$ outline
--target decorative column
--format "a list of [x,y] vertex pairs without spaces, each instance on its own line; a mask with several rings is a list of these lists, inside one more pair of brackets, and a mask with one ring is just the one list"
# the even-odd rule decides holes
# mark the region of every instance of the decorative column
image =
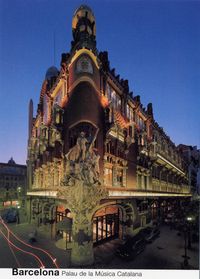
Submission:
[[[99,169],[99,156],[91,148],[87,151],[84,133],[80,133],[77,143],[72,149],[70,149],[67,157],[69,174],[65,174],[58,186],[57,198],[62,201],[70,211],[73,218],[72,227],[73,242],[71,244],[71,262],[73,266],[80,266],[89,265],[94,262],[92,231],[92,218],[99,205],[101,200],[108,198],[108,192],[105,188],[101,186],[101,182],[99,180],[99,173],[95,170]],[[82,153],[80,148],[86,153],[83,161],[82,158]],[[73,154],[74,150],[79,153],[75,159]],[[98,128],[92,142],[94,142],[98,133]]]
[[100,200],[108,197],[108,194],[104,187],[100,186],[99,183],[87,184],[80,180],[74,179],[74,186],[69,186],[68,182],[62,182],[58,190],[58,198],[66,200],[66,207],[70,209],[73,218],[72,235],[73,242],[70,244],[71,252],[71,262],[73,266],[78,266],[91,265],[94,261],[93,245],[92,228],[92,217],[95,211],[95,208],[100,204]]
[[46,186],[46,178],[45,167],[47,167],[43,164],[41,169],[42,169],[43,176],[42,187],[45,188]]
[[38,187],[41,188],[41,168],[38,168]]
[[160,170],[159,175],[159,186],[160,190],[159,188],[160,192],[162,189],[162,172],[163,168],[161,167],[158,169]]
[[146,184],[146,190],[149,190],[150,186],[149,188],[149,174],[147,174],[146,178],[146,182],[147,186]]
[[144,178],[144,174],[142,172],[141,177],[141,189],[145,189]]
[[136,171],[136,189],[139,189],[139,178],[138,171]]
[[85,218],[84,223],[79,223],[79,219],[84,217],[82,216],[84,215],[75,215],[74,222],[72,230],[73,243],[72,246],[71,260],[72,264],[76,266],[87,265],[91,265],[94,261],[93,245],[92,226],[92,220],[87,219],[87,217]]
[[166,181],[167,185],[166,189],[167,193],[169,190],[168,188],[169,186],[168,182],[169,183],[168,179],[169,175],[169,171],[167,171],[166,174]]
[[51,164],[52,163],[48,162],[46,167],[47,181],[47,188],[53,188],[51,187],[52,183],[51,168]]
[[48,166],[46,165],[44,165],[44,188],[48,188]]
[[123,176],[122,181],[123,187],[126,187],[127,179],[127,173],[126,175],[127,171],[127,169],[126,165],[127,167],[127,162],[125,161],[123,161]]
[[116,163],[114,163],[113,168],[113,183],[112,183],[115,188],[117,185],[117,167]]
[[62,168],[61,163],[59,160],[57,164],[58,164],[58,184],[59,186],[61,181],[62,175]]
[[37,189],[39,185],[38,184],[38,169],[36,169],[35,172],[35,186]]

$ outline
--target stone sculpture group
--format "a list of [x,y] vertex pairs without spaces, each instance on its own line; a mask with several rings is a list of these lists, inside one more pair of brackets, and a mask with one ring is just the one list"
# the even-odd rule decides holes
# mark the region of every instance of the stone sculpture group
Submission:
[[77,139],[75,147],[74,145],[65,156],[66,160],[66,173],[64,178],[63,183],[66,186],[71,186],[75,184],[75,180],[77,179],[84,182],[84,184],[90,185],[91,184],[100,184],[99,179],[99,163],[100,155],[95,152],[94,149],[94,143],[96,139],[98,132],[98,130],[97,130],[93,139],[90,143],[84,134],[86,133],[82,131]]

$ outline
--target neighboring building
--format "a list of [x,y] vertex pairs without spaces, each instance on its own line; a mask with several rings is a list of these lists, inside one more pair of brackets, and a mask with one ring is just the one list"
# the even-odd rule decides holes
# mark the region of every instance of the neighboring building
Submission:
[[75,266],[93,263],[93,246],[116,237],[122,238],[134,234],[135,230],[148,224],[154,219],[161,218],[166,214],[167,210],[171,210],[183,200],[191,197],[187,169],[177,148],[154,119],[152,104],[148,104],[147,108],[143,108],[139,96],[133,96],[129,89],[128,81],[120,78],[110,66],[107,52],[98,52],[96,48],[96,25],[94,16],[90,8],[82,5],[74,14],[72,24],[73,39],[70,53],[62,53],[61,66],[59,70],[54,66],[48,69],[40,94],[36,117],[33,118],[33,104],[31,100],[29,108],[29,130],[27,166],[28,170],[28,196],[31,222],[35,222],[39,226],[50,226],[48,230],[56,241],[56,245],[65,249],[71,249],[71,261]]
[[26,186],[26,182],[27,170],[25,165],[16,164],[12,157],[8,162],[9,163],[0,163],[0,208],[3,208],[13,206],[23,206],[25,201]]
[[188,167],[189,183],[191,187],[193,194],[200,194],[200,149],[197,149],[197,146],[192,146],[181,144],[178,147],[185,160]]

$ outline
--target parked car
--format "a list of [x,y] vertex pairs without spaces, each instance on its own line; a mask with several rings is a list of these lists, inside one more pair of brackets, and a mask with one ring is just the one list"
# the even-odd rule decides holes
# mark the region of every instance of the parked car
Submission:
[[118,256],[123,259],[130,260],[134,259],[134,258],[144,250],[146,245],[146,242],[142,234],[138,233],[137,235],[130,238],[123,244],[117,249],[116,254]]
[[159,237],[160,233],[160,231],[158,227],[147,227],[143,229],[140,232],[141,235],[142,233],[144,238],[147,243],[150,243],[158,237]]
[[17,218],[19,214],[17,209],[15,208],[9,208],[4,214],[3,219],[8,223],[16,222],[17,220]]

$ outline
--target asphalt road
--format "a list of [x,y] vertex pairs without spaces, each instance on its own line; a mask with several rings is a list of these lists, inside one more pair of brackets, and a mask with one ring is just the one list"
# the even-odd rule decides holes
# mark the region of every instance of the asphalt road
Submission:
[[[118,241],[114,241],[95,248],[96,265],[95,263],[94,268],[104,268],[137,269],[181,269],[181,264],[183,263],[184,247],[184,240],[183,235],[178,236],[176,230],[172,230],[167,226],[161,226],[161,232],[160,237],[155,240],[150,244],[147,244],[145,250],[140,254],[133,260],[129,261],[123,260],[114,255],[114,251],[116,250],[116,246],[120,244]],[[198,243],[192,245],[192,249],[187,251],[190,257],[189,264],[191,265],[191,269],[199,269],[199,250]]]
[[31,245],[27,240],[17,236],[17,234],[12,234],[13,230],[12,227],[8,226],[8,231],[5,224],[0,221],[0,268],[9,268],[14,267],[29,268],[38,268],[42,267],[51,268],[55,268],[54,257],[50,255],[47,251],[42,249],[38,247],[37,242]]
[[[115,251],[120,242],[119,240],[114,240],[99,246],[95,247],[94,251],[95,253],[95,264],[90,268],[105,268],[110,269],[114,268],[119,269],[180,269],[183,261],[182,255],[184,254],[184,241],[183,236],[178,236],[177,231],[173,230],[166,226],[162,226],[160,237],[150,244],[147,245],[144,251],[133,260],[129,261],[124,261],[116,256],[115,255]],[[3,236],[0,231],[0,268],[14,268],[12,267],[36,268],[41,266],[37,259],[32,255],[23,252],[14,247],[11,250],[7,240]],[[52,257],[57,259],[58,266],[61,268],[70,268],[70,258],[67,251],[57,248],[53,240],[47,238],[46,233],[38,230],[37,242],[32,246],[43,248],[54,256]],[[55,267],[51,259],[45,254],[20,242],[12,236],[10,236],[10,241],[19,248],[24,250],[29,253],[34,253],[42,262],[47,268]],[[33,229],[30,224],[22,224],[18,225],[14,224],[9,224],[9,228],[24,241],[28,244],[28,235]],[[192,249],[187,252],[190,257],[189,262],[193,269],[198,269],[199,256],[198,243],[192,245]],[[7,238],[8,234],[4,226],[0,223],[0,229],[5,235]]]

